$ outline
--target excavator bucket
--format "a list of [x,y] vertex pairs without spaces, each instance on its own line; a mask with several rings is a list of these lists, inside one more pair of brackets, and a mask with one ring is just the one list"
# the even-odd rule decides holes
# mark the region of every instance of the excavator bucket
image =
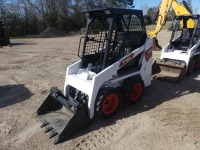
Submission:
[[155,60],[153,64],[152,69],[153,79],[157,79],[162,81],[174,83],[178,83],[180,81],[185,77],[186,73],[186,64],[182,62],[172,62],[159,60]]
[[154,36],[153,41],[153,50],[158,51],[160,51],[162,48],[158,43],[157,37],[156,39]]
[[45,128],[44,132],[46,133],[49,132],[49,138],[53,138],[54,140],[54,144],[56,144],[68,139],[81,130],[89,126],[90,124],[90,119],[83,105],[72,100],[68,99],[56,88],[52,88],[49,95],[48,96],[38,110],[37,113],[39,119],[42,123],[41,128]]

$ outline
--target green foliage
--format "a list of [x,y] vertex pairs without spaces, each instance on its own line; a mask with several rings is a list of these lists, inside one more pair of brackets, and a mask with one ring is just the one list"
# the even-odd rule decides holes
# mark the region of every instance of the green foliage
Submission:
[[[159,16],[157,16],[159,12],[158,8],[156,7],[153,7],[149,8],[146,14],[147,16],[146,17],[148,18],[145,18],[146,22],[146,23],[151,24],[152,23],[156,23],[157,17]],[[171,9],[168,14],[167,20],[165,21],[171,21],[175,15],[175,13],[173,9]]]
[[144,18],[144,24],[147,25],[153,24],[152,23],[152,21],[151,16],[147,15],[145,15]]
[[152,23],[154,23],[158,12],[158,8],[156,7],[153,7],[149,8],[147,12],[147,16],[149,16]]
[[8,32],[10,36],[23,36],[31,34],[38,34],[44,30],[48,27],[54,27],[59,29],[65,32],[74,31],[78,31],[83,28],[86,22],[85,15],[81,13],[81,11],[95,8],[99,8],[107,6],[110,7],[132,7],[134,0],[104,0],[106,1],[100,0],[18,0],[12,1],[0,0],[0,20],[2,19],[4,22]]

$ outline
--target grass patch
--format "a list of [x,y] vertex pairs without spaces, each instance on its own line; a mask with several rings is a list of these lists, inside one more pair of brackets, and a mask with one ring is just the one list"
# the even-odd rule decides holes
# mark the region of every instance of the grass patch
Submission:
[[[168,30],[169,28],[172,24],[172,23],[173,22],[170,21],[166,22],[166,23],[163,27],[162,25],[162,30]],[[151,24],[153,25],[146,25],[146,28],[149,32],[151,30],[155,30],[156,24]]]

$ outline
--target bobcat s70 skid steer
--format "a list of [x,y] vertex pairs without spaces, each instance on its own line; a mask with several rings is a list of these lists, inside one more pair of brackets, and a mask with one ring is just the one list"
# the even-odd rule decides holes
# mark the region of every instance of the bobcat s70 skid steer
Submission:
[[38,117],[42,123],[41,127],[45,127],[45,132],[50,132],[50,138],[54,138],[54,142],[55,144],[69,138],[80,130],[85,128],[89,125],[95,114],[105,118],[109,117],[115,114],[120,104],[121,100],[132,102],[137,102],[140,98],[142,94],[143,88],[151,84],[152,62],[152,40],[147,37],[146,30],[144,24],[143,14],[141,10],[109,8],[85,11],[87,19],[86,31],[85,36],[80,39],[78,54],[81,59],[67,68],[63,94],[56,88],[52,88],[49,95],[37,111]]
[[[199,69],[200,67],[200,15],[180,15],[174,17],[173,25],[173,29],[170,42],[162,49],[160,60],[156,60],[153,65],[153,73],[154,78],[160,79],[165,81],[174,82],[174,83],[179,81],[184,78],[186,74],[191,74],[195,69]],[[180,23],[184,25],[180,29]],[[191,22],[193,22],[194,26],[191,26]]]

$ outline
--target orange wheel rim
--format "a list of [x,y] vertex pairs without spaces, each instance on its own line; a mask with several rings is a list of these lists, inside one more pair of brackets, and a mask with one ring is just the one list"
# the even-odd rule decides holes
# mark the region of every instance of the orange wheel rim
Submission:
[[119,99],[117,95],[115,94],[110,94],[106,96],[103,102],[102,107],[103,112],[108,115],[112,114],[116,109],[118,105],[118,101]]
[[142,91],[142,87],[141,83],[138,83],[134,84],[130,92],[130,97],[131,101],[137,101],[141,95]]

